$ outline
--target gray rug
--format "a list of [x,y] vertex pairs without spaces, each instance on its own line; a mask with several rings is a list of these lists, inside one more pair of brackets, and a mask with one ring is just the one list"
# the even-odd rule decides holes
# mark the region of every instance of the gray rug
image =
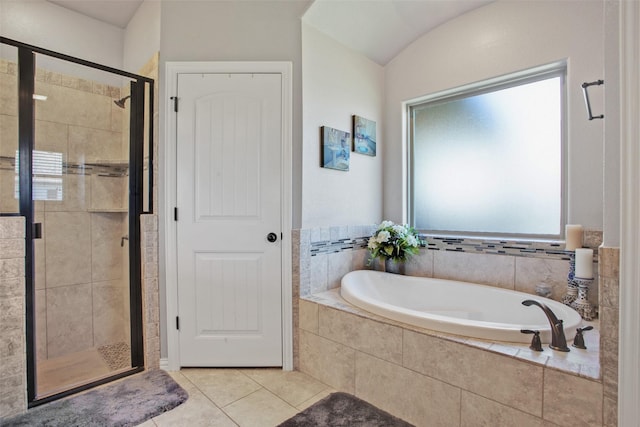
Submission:
[[135,426],[149,419],[174,408],[187,400],[188,395],[168,374],[160,370],[154,370],[131,376],[108,385],[97,388],[85,393],[66,398],[31,409],[25,414],[2,421],[2,426],[91,427],[114,427]]
[[277,426],[280,427],[358,427],[412,427],[414,426],[350,394],[338,392],[330,395]]

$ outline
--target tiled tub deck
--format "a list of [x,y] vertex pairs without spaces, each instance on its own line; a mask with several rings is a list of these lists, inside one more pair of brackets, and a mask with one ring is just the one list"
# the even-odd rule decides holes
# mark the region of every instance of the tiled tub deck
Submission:
[[339,390],[351,393],[418,426],[471,426],[480,425],[503,426],[603,426],[603,390],[599,360],[599,335],[596,322],[591,323],[597,328],[585,334],[586,350],[572,348],[569,353],[553,351],[546,344],[543,352],[530,351],[527,344],[497,343],[441,333],[386,319],[350,305],[341,298],[339,288],[300,298],[299,305],[299,369]]

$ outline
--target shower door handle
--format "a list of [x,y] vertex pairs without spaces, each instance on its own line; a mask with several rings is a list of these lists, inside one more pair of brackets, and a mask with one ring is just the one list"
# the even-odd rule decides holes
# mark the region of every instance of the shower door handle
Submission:
[[41,239],[42,237],[42,224],[40,223],[33,223],[33,226],[32,231],[33,229],[32,238],[35,239]]

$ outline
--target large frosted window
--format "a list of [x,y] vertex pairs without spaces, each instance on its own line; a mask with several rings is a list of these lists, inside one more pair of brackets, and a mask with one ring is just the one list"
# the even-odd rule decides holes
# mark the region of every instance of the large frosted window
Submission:
[[564,69],[538,76],[493,86],[489,89],[477,90],[412,105],[408,108],[411,121],[411,165],[410,184],[412,196],[411,208],[413,225],[420,230],[445,233],[545,237],[559,237],[562,228],[563,204],[562,198],[563,178],[563,115]]

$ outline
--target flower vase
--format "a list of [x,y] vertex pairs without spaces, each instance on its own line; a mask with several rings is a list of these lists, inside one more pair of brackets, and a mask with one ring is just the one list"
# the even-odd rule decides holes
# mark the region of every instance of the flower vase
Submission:
[[385,259],[384,267],[386,272],[391,273],[404,275],[405,273],[405,265],[403,261],[396,261],[392,259]]

